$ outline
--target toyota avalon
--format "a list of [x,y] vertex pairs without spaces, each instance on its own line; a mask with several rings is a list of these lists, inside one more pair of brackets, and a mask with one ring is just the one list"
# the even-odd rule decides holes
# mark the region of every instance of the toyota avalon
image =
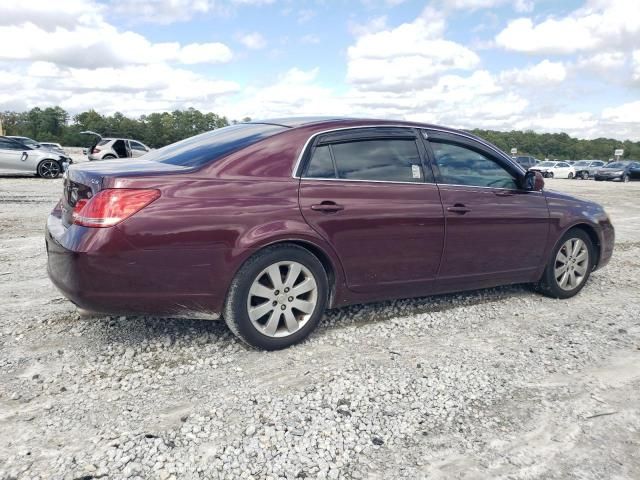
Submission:
[[534,284],[541,293],[556,298],[571,298],[585,286],[592,270],[605,266],[613,253],[614,230],[606,213],[600,205],[546,189],[540,172],[529,172],[496,147],[469,133],[432,125],[376,120],[301,118],[243,123],[211,131],[151,152],[137,160],[95,162],[72,166],[65,175],[62,197],[48,218],[46,233],[49,275],[56,286],[80,309],[110,314],[141,314],[203,318],[222,316],[231,330],[247,344],[269,350],[287,347],[307,337],[317,326],[325,309],[346,305],[522,283]]

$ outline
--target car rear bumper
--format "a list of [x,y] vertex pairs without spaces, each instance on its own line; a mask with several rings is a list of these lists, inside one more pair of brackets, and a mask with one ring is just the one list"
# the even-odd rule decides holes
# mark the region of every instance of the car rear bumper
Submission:
[[92,229],[78,226],[64,227],[60,218],[53,214],[48,217],[46,229],[46,244],[48,260],[48,274],[55,286],[71,301],[80,308],[87,311],[108,314],[145,314],[167,316],[202,318],[218,317],[227,290],[219,287],[227,283],[214,281],[212,264],[203,264],[201,251],[194,255],[177,253],[170,255],[161,250],[143,250],[132,247],[117,228]]

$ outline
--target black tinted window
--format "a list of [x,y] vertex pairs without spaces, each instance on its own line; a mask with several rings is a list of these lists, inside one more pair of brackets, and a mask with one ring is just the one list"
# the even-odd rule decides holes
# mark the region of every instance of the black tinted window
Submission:
[[331,155],[330,148],[327,144],[316,148],[315,149],[305,176],[315,178],[335,178],[335,171]]
[[142,151],[146,151],[146,149],[143,145],[139,143],[134,141],[129,141],[131,149],[136,150]]
[[264,124],[239,124],[218,129],[192,137],[151,152],[144,156],[145,160],[155,161],[177,165],[190,166],[200,166],[232,152],[246,147],[280,132],[285,131],[286,127]]
[[344,179],[413,182],[423,182],[423,176],[420,157],[415,140],[409,139],[382,139],[378,140],[367,140],[335,144],[331,146],[339,177]]
[[0,138],[0,149],[9,150],[25,150],[24,146],[14,141],[8,139],[4,139]]
[[512,175],[494,160],[472,150],[461,146],[431,141],[435,157],[435,161],[439,171],[439,182],[446,184],[517,189],[517,184]]

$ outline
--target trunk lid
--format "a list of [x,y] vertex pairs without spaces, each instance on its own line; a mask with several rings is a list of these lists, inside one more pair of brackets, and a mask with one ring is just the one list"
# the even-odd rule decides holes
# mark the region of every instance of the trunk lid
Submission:
[[185,173],[194,169],[193,168],[151,161],[139,160],[134,161],[128,160],[121,160],[90,162],[75,164],[67,170],[64,176],[63,191],[60,205],[62,212],[62,222],[65,227],[69,227],[73,222],[73,209],[80,200],[87,200],[91,198],[104,188],[109,188],[115,178],[152,176],[166,174]]

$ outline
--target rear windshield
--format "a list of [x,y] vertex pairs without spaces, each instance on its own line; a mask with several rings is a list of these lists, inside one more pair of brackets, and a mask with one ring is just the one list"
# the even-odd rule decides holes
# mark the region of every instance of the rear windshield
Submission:
[[149,153],[144,156],[144,160],[166,163],[183,166],[200,166],[232,152],[246,147],[287,129],[283,126],[264,124],[239,124],[214,130],[180,141]]
[[585,160],[581,161],[578,161],[574,163],[574,166],[587,166],[591,163],[589,162],[591,161]]
[[552,162],[546,161],[541,163],[537,166],[546,167],[550,167],[555,166],[556,162]]
[[615,163],[612,163],[607,165],[605,168],[622,168],[626,167],[626,164],[624,163],[619,162]]

